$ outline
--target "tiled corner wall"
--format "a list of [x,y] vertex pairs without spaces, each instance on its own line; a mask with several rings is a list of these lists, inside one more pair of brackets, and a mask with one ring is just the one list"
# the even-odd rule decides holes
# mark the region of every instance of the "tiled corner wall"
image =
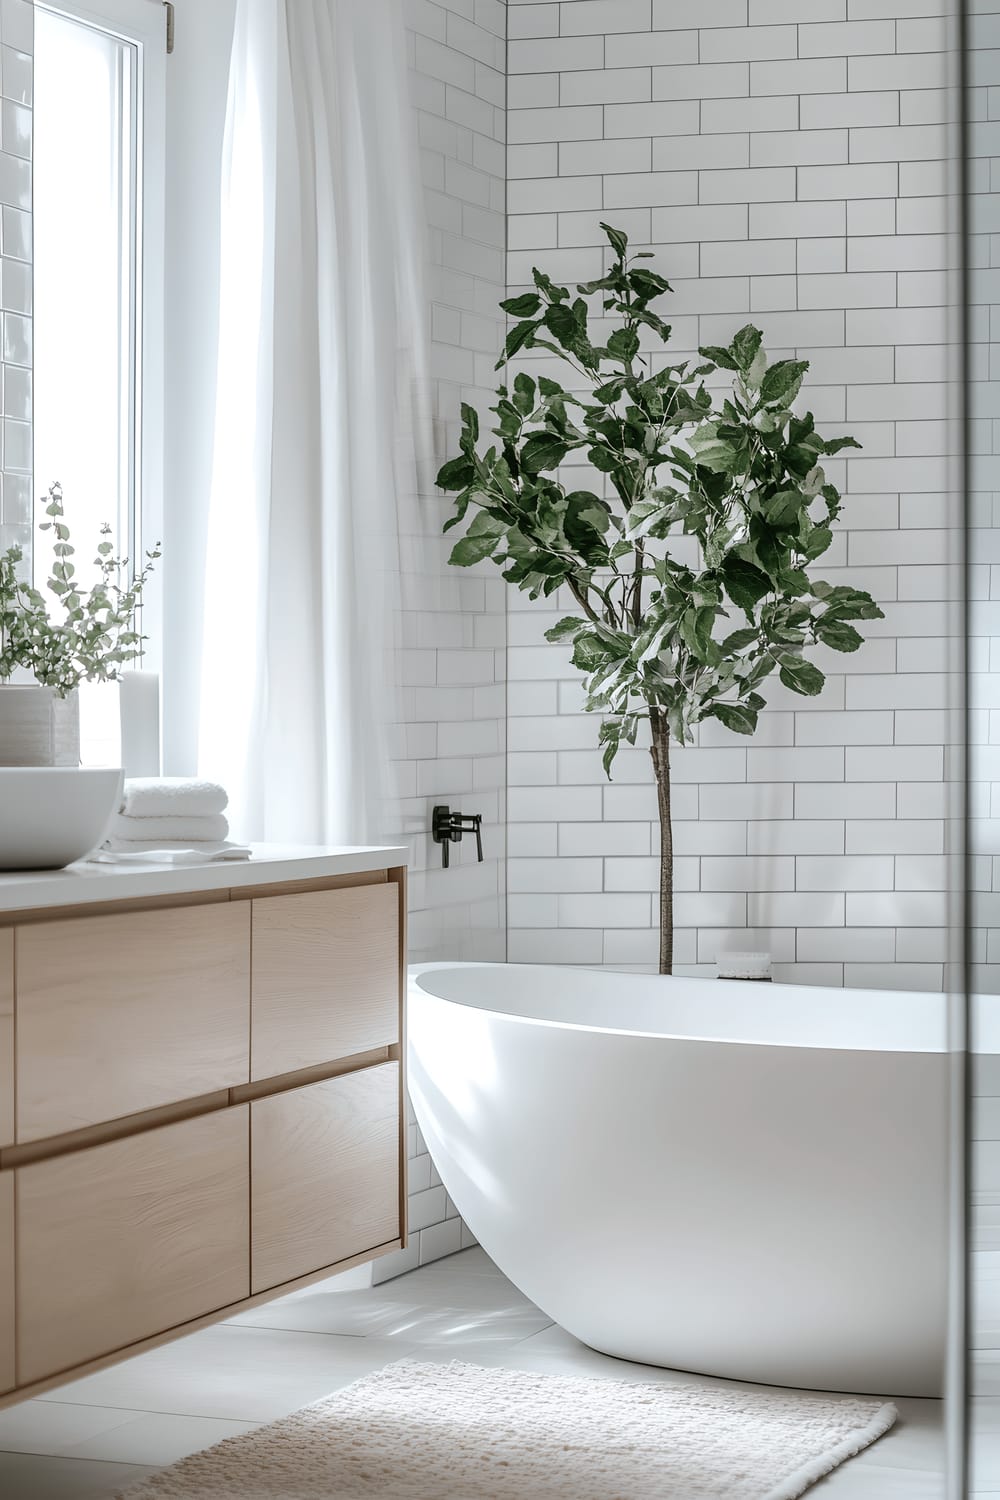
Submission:
[[[672,284],[673,360],[757,322],[771,354],[810,358],[807,400],[826,432],[854,432],[865,451],[826,466],[847,497],[843,522],[818,574],[868,588],[886,612],[856,657],[817,652],[829,681],[818,700],[802,699],[767,681],[768,708],[752,741],[713,725],[674,759],[677,955],[681,972],[711,974],[719,948],[758,946],[773,953],[776,978],[816,984],[941,989],[949,955],[946,852],[949,709],[954,705],[959,507],[947,458],[956,330],[949,279],[949,151],[951,0],[720,0],[695,10],[671,0],[512,1],[509,8],[509,289],[522,288],[536,263],[568,283],[602,274],[601,218],[623,228]],[[511,959],[650,967],[656,957],[656,812],[647,752],[624,751],[607,785],[595,746],[596,722],[581,713],[580,685],[563,649],[542,641],[564,601],[541,608],[511,595],[509,646],[509,950]]]
[[0,0],[0,245],[0,309],[2,313],[2,445],[0,505],[0,552],[17,543],[24,551],[26,572],[30,567],[32,524],[31,368],[32,364],[31,178],[33,10],[29,0]]
[[[431,311],[430,369],[435,452],[423,478],[425,526],[413,542],[404,572],[404,713],[399,769],[404,780],[401,834],[410,846],[410,958],[504,959],[506,947],[505,886],[506,805],[505,800],[505,589],[500,579],[468,575],[446,566],[451,544],[440,533],[449,508],[432,483],[439,465],[455,451],[460,403],[467,400],[485,412],[491,398],[493,361],[504,329],[497,303],[505,295],[505,5],[502,0],[406,0],[411,70],[427,214]],[[444,1191],[411,1114],[409,1177],[410,1246],[376,1263],[374,1275],[380,1281],[474,1242]],[[442,869],[441,850],[430,838],[431,813],[436,803],[483,814],[484,863],[477,863],[473,837],[451,848],[450,869]]]
[[[449,508],[432,483],[438,467],[455,449],[460,403],[467,400],[485,409],[490,393],[491,356],[503,331],[497,301],[504,296],[505,194],[505,5],[497,0],[406,0],[411,72],[428,225],[431,409],[435,451],[423,474],[422,527],[404,560],[404,723],[400,770],[404,785],[403,830],[411,844],[411,956],[496,958],[504,955],[505,733],[505,598],[500,580],[468,576],[446,565],[450,544],[440,533]],[[477,863],[474,838],[452,847],[450,869],[442,869],[441,850],[430,838],[431,812],[436,803],[483,814],[484,863]]]

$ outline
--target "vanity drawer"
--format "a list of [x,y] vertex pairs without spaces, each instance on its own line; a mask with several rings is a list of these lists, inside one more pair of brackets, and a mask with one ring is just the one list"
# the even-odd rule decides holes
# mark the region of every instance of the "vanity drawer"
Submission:
[[249,1069],[250,918],[246,903],[226,902],[22,925],[16,930],[17,1141],[25,1143],[246,1083]]
[[15,1286],[14,1273],[14,1172],[0,1172],[0,1393],[12,1389],[15,1384],[14,1328]]
[[248,1106],[242,1105],[17,1169],[17,1356],[19,1385],[75,1366],[245,1298],[249,1292]]
[[0,1147],[12,1144],[15,1138],[14,1096],[14,929],[0,929]]
[[399,934],[399,886],[393,881],[252,900],[252,1034],[251,1077],[254,1081],[337,1060],[399,1041],[400,967]]
[[251,1293],[256,1293],[400,1238],[400,1185],[399,1064],[389,1063],[257,1100],[251,1104]]

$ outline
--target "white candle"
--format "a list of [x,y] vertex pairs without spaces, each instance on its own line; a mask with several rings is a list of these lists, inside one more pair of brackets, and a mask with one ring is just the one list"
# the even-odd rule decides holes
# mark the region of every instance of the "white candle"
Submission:
[[119,683],[120,701],[122,767],[126,777],[147,776],[159,776],[161,766],[160,731],[160,699],[158,674],[150,671],[128,670],[122,672]]

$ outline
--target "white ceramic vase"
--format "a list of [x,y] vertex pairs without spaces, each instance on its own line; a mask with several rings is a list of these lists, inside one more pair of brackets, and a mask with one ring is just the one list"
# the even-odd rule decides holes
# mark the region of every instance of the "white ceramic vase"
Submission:
[[37,766],[78,767],[80,763],[79,699],[76,690],[61,699],[51,687],[3,683],[0,687],[0,766]]

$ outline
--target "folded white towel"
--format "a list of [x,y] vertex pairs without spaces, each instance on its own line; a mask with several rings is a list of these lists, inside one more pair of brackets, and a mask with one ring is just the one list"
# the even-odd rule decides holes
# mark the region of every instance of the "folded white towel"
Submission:
[[111,863],[133,861],[148,863],[198,863],[215,859],[250,859],[252,851],[249,847],[226,841],[161,841],[125,840],[110,838],[101,849],[90,856],[91,862],[107,862]]
[[225,789],[216,782],[194,778],[166,777],[126,778],[124,785],[122,812],[130,817],[195,816],[221,814],[227,806],[228,798]]
[[153,816],[143,817],[117,813],[110,829],[111,836],[125,840],[156,840],[204,842],[226,840],[229,832],[228,821],[222,813],[203,816]]

